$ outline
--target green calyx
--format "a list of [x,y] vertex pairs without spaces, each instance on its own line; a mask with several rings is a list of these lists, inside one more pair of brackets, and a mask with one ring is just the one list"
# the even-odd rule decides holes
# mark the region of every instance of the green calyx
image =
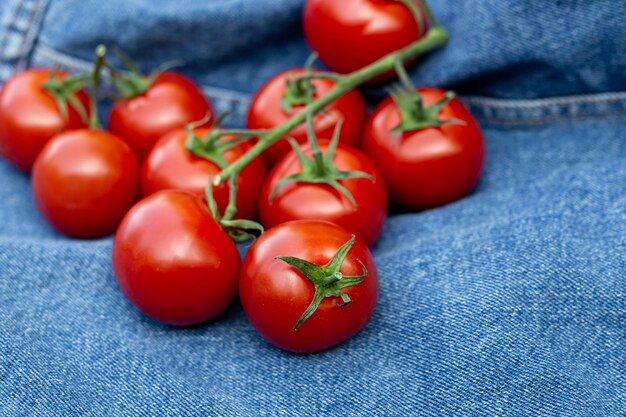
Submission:
[[363,270],[362,275],[356,276],[346,276],[341,273],[340,269],[349,251],[354,244],[356,236],[352,235],[351,239],[341,246],[329,262],[322,266],[310,262],[296,257],[286,256],[278,256],[275,258],[281,260],[297,270],[309,280],[315,286],[315,291],[313,299],[308,307],[299,319],[293,328],[295,330],[310,317],[312,316],[324,299],[334,297],[340,297],[342,301],[341,307],[348,305],[351,301],[350,297],[340,290],[345,288],[359,284],[366,278],[368,272],[365,266],[361,261],[357,259]]
[[285,91],[281,99],[280,105],[282,110],[291,116],[294,106],[305,105],[312,103],[315,99],[315,87],[311,80],[312,70],[312,66],[317,57],[317,53],[312,53],[307,60],[304,67],[304,73],[305,77],[301,77],[287,78],[285,81]]
[[113,52],[123,64],[126,67],[127,73],[121,73],[113,68],[107,62],[107,67],[110,72],[113,85],[119,93],[121,98],[127,100],[142,94],[148,90],[152,85],[157,77],[162,73],[183,63],[179,61],[173,61],[165,63],[159,67],[147,76],[144,76],[130,57],[119,48],[114,48]]
[[69,116],[68,111],[68,106],[71,106],[80,116],[84,123],[88,123],[88,116],[84,106],[77,96],[78,91],[84,88],[91,80],[91,73],[82,74],[74,76],[70,76],[60,80],[55,69],[50,74],[49,78],[42,84],[42,88],[46,91],[53,97],[64,120],[67,121]]
[[276,184],[269,197],[270,203],[280,188],[290,182],[297,182],[323,184],[328,185],[344,195],[345,195],[356,209],[357,203],[349,190],[344,187],[339,181],[344,179],[355,178],[366,178],[374,182],[374,177],[364,172],[358,171],[342,171],[337,168],[334,163],[334,157],[336,150],[338,144],[342,121],[338,122],[329,145],[325,154],[320,150],[313,128],[312,117],[307,117],[307,129],[309,141],[312,149],[312,158],[305,155],[297,142],[291,138],[288,139],[297,156],[302,169],[298,173],[290,175],[284,178]]
[[399,124],[392,128],[391,131],[400,132],[419,130],[432,127],[436,127],[451,123],[465,125],[466,123],[457,119],[439,119],[439,113],[455,96],[454,92],[449,91],[438,101],[430,105],[424,105],[421,95],[418,93],[401,61],[396,61],[394,67],[403,85],[397,87],[390,94],[397,106],[401,116],[401,120]]
[[228,165],[224,158],[224,153],[243,141],[248,139],[245,137],[240,137],[230,140],[221,140],[223,134],[219,131],[220,126],[227,114],[220,116],[206,135],[202,139],[194,133],[194,129],[207,123],[211,118],[211,114],[207,113],[203,119],[186,125],[187,137],[185,145],[187,151],[197,156],[208,160],[214,163],[223,169]]

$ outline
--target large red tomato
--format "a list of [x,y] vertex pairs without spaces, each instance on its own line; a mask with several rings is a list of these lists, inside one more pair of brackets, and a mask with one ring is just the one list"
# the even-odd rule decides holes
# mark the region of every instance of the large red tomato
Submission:
[[[369,119],[363,139],[363,147],[366,153],[382,171],[387,182],[392,200],[405,207],[417,210],[427,209],[443,205],[461,198],[471,192],[479,179],[485,156],[485,147],[481,130],[472,115],[457,98],[453,98],[439,111],[438,118],[442,120],[456,119],[458,121],[439,126],[407,131],[400,134],[390,130],[400,123],[401,116],[396,104],[390,97],[379,104]],[[416,90],[421,97],[426,107],[443,99],[446,92],[435,88],[421,88]]]
[[[323,298],[313,313],[302,322],[303,314],[314,300],[316,287],[303,273],[278,257],[296,257],[318,266],[325,266],[351,238],[351,234],[346,230],[332,223],[321,221],[297,221],[282,224],[265,232],[249,249],[241,269],[239,289],[241,302],[246,315],[256,330],[269,342],[281,348],[296,352],[314,352],[328,348],[349,339],[366,324],[374,310],[378,293],[378,278],[374,261],[366,245],[357,238],[343,259],[339,259],[339,266],[321,279],[327,283],[319,287],[319,293],[326,292],[335,293],[335,296]],[[346,280],[345,287],[338,292],[334,291],[335,286],[340,286],[342,279]],[[354,278],[364,275],[364,280],[352,285]]]
[[[190,79],[178,73],[168,71],[159,74],[146,91],[132,98],[119,100],[113,104],[109,119],[109,129],[129,143],[142,159],[147,154],[155,143],[164,135],[177,128],[182,128],[187,124],[200,120],[213,113],[212,107],[198,86]],[[211,126],[213,117],[201,126]]]
[[[425,35],[428,25],[427,21],[420,30],[416,22],[416,18],[408,7],[395,0],[307,0],[304,10],[303,22],[306,40],[319,55],[320,60],[332,70],[341,73],[349,73],[368,65],[389,53],[407,46]],[[420,3],[416,1],[416,6],[421,15],[425,15]]]
[[[86,123],[73,106],[67,104],[67,115],[64,116],[52,94],[43,88],[43,84],[50,79],[54,71],[44,68],[24,70],[16,74],[7,81],[0,92],[0,154],[16,167],[25,172],[30,172],[33,164],[40,151],[53,136],[66,130],[78,129],[86,126]],[[74,93],[85,110],[89,108],[87,95],[82,89]],[[62,80],[68,76],[64,71],[56,70],[54,74],[58,80]]]
[[[270,201],[270,195],[280,181],[289,176],[303,171],[301,165],[294,150],[282,159],[271,171],[264,185],[259,202],[259,207],[261,222],[267,228],[293,220],[314,219],[330,221],[343,227],[360,237],[367,245],[372,245],[380,234],[386,217],[388,197],[384,179],[381,173],[367,157],[356,149],[339,144],[332,160],[339,171],[360,171],[368,174],[373,178],[348,178],[337,181],[354,197],[355,206],[345,194],[326,184],[294,181],[281,186]],[[309,156],[312,154],[310,145],[304,145],[303,150],[304,154]],[[322,142],[319,148],[325,153],[328,149],[328,145]]]
[[[339,139],[341,143],[356,146],[359,140],[365,122],[367,118],[367,109],[364,99],[356,90],[352,90],[337,100],[327,106],[325,110],[317,114],[313,119],[314,130],[317,137],[331,137],[338,122],[343,120],[343,125]],[[286,80],[291,79],[295,76],[303,74],[303,69],[284,71],[268,81],[258,90],[251,103],[248,114],[247,121],[247,129],[271,129],[289,120],[293,115],[281,108],[281,102],[286,90]],[[263,155],[269,165],[273,165],[283,156],[291,150],[289,143],[283,138],[268,148]],[[314,79],[312,82],[315,89],[312,98],[318,98],[323,96],[334,87],[335,81],[328,79]],[[302,124],[287,134],[300,143],[307,143],[306,125]],[[297,105],[292,108],[293,113],[300,111],[304,105]]]
[[35,201],[44,218],[55,228],[66,235],[77,238],[97,238],[113,233],[122,218],[139,196],[139,166],[136,155],[126,143],[106,131],[89,129],[81,129],[58,135],[48,142],[34,164],[32,176],[32,185]]
[[113,246],[113,267],[120,288],[129,301],[145,314],[161,322],[174,325],[193,325],[214,317],[230,305],[236,294],[240,264],[240,257],[235,245],[212,216],[202,198],[191,193],[177,190],[169,190],[155,193],[136,204],[125,217],[116,233]]
[[[141,179],[143,195],[149,195],[159,190],[172,189],[186,190],[198,195],[204,195],[208,180],[222,171],[217,164],[206,159],[193,155],[185,149],[185,144],[188,134],[184,129],[178,129],[166,135],[156,144],[143,163]],[[237,210],[237,218],[252,219],[256,218],[257,212],[257,202],[266,174],[265,165],[261,158],[256,158],[237,175],[237,192],[236,196]],[[219,212],[223,213],[229,201],[229,188],[228,183],[223,183],[213,189],[213,196],[218,206]],[[223,157],[226,162],[230,163],[238,159],[246,153],[250,146],[246,143],[240,143],[223,153]],[[205,137],[209,130],[204,128],[194,129],[194,134],[199,138]],[[225,135],[221,140],[226,141],[235,139]]]

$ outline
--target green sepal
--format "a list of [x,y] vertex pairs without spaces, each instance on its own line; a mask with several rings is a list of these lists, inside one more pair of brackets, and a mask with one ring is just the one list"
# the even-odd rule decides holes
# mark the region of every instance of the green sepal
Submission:
[[[285,91],[282,97],[281,96],[280,106],[283,111],[289,115],[291,115],[293,111],[293,107],[299,105],[304,105],[312,103],[315,99],[315,88],[310,78],[306,77],[305,78],[295,77],[293,79],[288,77],[285,81]],[[304,66],[304,72],[307,76],[311,75],[312,66],[318,56],[314,51],[307,59]]]
[[340,271],[342,265],[349,251],[355,243],[356,238],[353,234],[351,239],[340,247],[327,264],[321,266],[300,258],[289,256],[278,256],[275,258],[281,260],[297,270],[309,280],[315,286],[315,294],[310,304],[298,320],[292,330],[295,330],[310,317],[311,317],[325,298],[338,297],[342,298],[342,304],[338,307],[343,307],[351,302],[350,297],[340,290],[345,288],[359,284],[365,279],[368,273],[367,269],[361,261],[357,259],[363,270],[362,274],[358,276],[344,276]]
[[250,220],[239,219],[235,220],[222,220],[220,223],[233,241],[240,242],[255,239],[265,231],[263,227],[260,223]]
[[172,68],[183,65],[183,62],[178,60],[173,61],[169,61],[161,65],[147,76],[142,74],[132,59],[124,52],[119,48],[113,48],[113,52],[127,69],[127,73],[123,74],[115,70],[109,66],[113,86],[118,91],[121,98],[127,100],[142,94],[149,89],[160,74]]
[[401,122],[389,131],[400,132],[419,130],[432,127],[436,127],[448,124],[454,124],[467,125],[464,121],[456,119],[439,119],[439,113],[455,96],[454,92],[449,91],[437,102],[427,106],[424,105],[421,96],[415,89],[408,90],[400,88],[390,94],[398,108],[401,115]]
[[309,139],[313,152],[313,157],[308,157],[305,155],[297,142],[291,138],[287,138],[295,153],[302,168],[300,172],[293,174],[282,179],[275,186],[269,196],[269,201],[271,202],[279,190],[285,185],[290,182],[297,182],[323,184],[328,185],[342,194],[346,197],[356,209],[357,204],[350,191],[343,186],[339,181],[343,179],[356,178],[364,178],[374,181],[373,176],[361,171],[341,171],[334,164],[334,156],[338,144],[342,121],[338,122],[329,145],[325,154],[320,150],[315,137],[312,125],[312,117],[307,118],[307,126]]
[[197,156],[208,160],[216,164],[221,168],[224,168],[228,165],[223,156],[225,152],[231,149],[238,144],[248,139],[247,137],[240,137],[230,140],[221,140],[222,134],[219,129],[221,124],[228,113],[221,115],[216,121],[205,137],[199,137],[194,133],[194,129],[205,124],[211,118],[211,114],[207,113],[203,119],[186,125],[187,137],[185,143],[185,147],[187,151]]
[[88,115],[86,109],[77,97],[77,92],[85,87],[91,81],[92,77],[91,73],[80,74],[75,76],[70,76],[63,79],[58,78],[56,69],[52,69],[50,76],[41,86],[46,91],[53,97],[64,120],[67,121],[69,116],[68,111],[68,103],[79,115],[84,123],[88,123]]

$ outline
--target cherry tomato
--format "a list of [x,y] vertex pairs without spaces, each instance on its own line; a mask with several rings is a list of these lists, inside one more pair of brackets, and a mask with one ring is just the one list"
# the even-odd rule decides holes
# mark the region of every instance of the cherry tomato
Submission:
[[232,302],[236,294],[240,264],[240,258],[236,246],[211,215],[203,198],[185,191],[165,190],[154,194],[137,203],[123,220],[115,235],[113,247],[113,265],[118,284],[126,298],[143,313],[161,322],[173,325],[191,325],[203,322],[216,316]]
[[[305,36],[309,44],[319,55],[320,60],[332,70],[341,73],[349,73],[368,65],[389,53],[407,46],[425,35],[428,26],[427,22],[419,29],[414,16],[408,7],[394,0],[307,0],[304,10],[303,21]],[[416,1],[416,5],[422,16],[425,14],[420,3]]]
[[253,326],[267,341],[283,349],[296,352],[313,352],[329,348],[350,338],[366,324],[374,310],[378,293],[378,277],[373,259],[366,245],[357,238],[341,265],[340,271],[345,277],[362,275],[364,266],[368,272],[363,282],[347,287],[342,290],[350,299],[350,303],[342,306],[343,300],[339,297],[324,298],[315,312],[294,331],[294,326],[313,300],[315,287],[303,274],[276,256],[293,256],[320,265],[325,265],[337,252],[339,248],[351,239],[350,232],[332,223],[321,221],[296,221],[282,224],[267,231],[252,244],[244,260],[241,271],[239,289],[241,303],[246,315]]
[[35,162],[32,175],[32,185],[35,201],[43,217],[57,230],[69,236],[77,238],[97,238],[113,233],[119,222],[139,196],[139,168],[136,156],[129,146],[119,138],[103,130],[82,129],[57,135],[46,145]]
[[[440,206],[461,198],[471,192],[479,179],[485,156],[485,147],[482,134],[478,125],[470,113],[458,99],[454,98],[441,109],[438,119],[456,119],[466,124],[447,123],[440,126],[404,132],[396,138],[397,133],[389,131],[400,122],[401,116],[395,103],[390,97],[378,105],[368,122],[363,139],[363,146],[366,153],[382,171],[390,191],[391,199],[402,206],[412,209],[419,210]],[[422,98],[425,105],[429,105],[442,99],[446,91],[434,88],[420,88],[416,90]]]
[[[167,71],[158,75],[147,91],[130,99],[117,101],[113,104],[109,119],[109,129],[129,143],[142,159],[147,154],[155,143],[164,135],[177,128],[181,128],[188,124],[202,119],[208,114],[213,114],[212,107],[198,86],[190,79],[180,74]],[[212,118],[202,125],[208,127],[212,125]]]
[[[337,169],[341,171],[360,171],[370,175],[374,179],[364,178],[354,178],[342,179],[338,181],[354,198],[355,206],[346,195],[326,184],[298,182],[290,182],[280,187],[270,201],[270,195],[278,183],[288,176],[301,172],[302,168],[294,150],[282,159],[272,170],[268,176],[262,190],[259,205],[261,223],[267,228],[293,220],[310,219],[326,220],[338,224],[358,236],[368,245],[372,245],[380,234],[386,217],[388,197],[383,175],[364,154],[353,148],[339,144],[336,150],[333,160]],[[310,145],[304,145],[303,151],[308,157],[312,154]],[[323,153],[327,152],[329,144],[321,142],[320,147]]]
[[[53,70],[42,68],[24,70],[16,74],[7,81],[0,92],[0,153],[14,166],[25,172],[30,172],[37,156],[46,143],[55,135],[66,130],[78,129],[86,126],[85,122],[78,113],[71,105],[67,105],[67,117],[64,116],[53,96],[43,88],[43,84],[50,79]],[[75,94],[85,110],[89,108],[87,94],[81,90]],[[58,80],[68,77],[65,72],[58,70],[54,72]]]
[[[367,117],[367,110],[365,102],[361,95],[356,90],[352,90],[328,106],[314,117],[314,130],[317,137],[331,137],[338,122],[343,119],[343,125],[339,141],[342,143],[355,146],[358,142]],[[270,129],[284,123],[293,116],[281,108],[281,100],[286,90],[285,86],[286,80],[303,73],[302,69],[284,71],[268,81],[261,87],[253,98],[248,112],[247,123],[248,129]],[[281,139],[266,150],[263,155],[267,163],[271,166],[292,149],[286,139]],[[318,98],[323,96],[334,87],[335,81],[328,79],[314,79],[312,82],[315,88],[314,98]],[[299,143],[307,143],[306,125],[302,124],[291,131],[287,136],[294,138]],[[303,108],[303,105],[295,105],[292,110],[294,114]]]
[[[178,129],[166,135],[156,144],[143,163],[141,178],[142,190],[144,195],[149,195],[157,191],[167,189],[176,189],[189,191],[198,195],[204,196],[206,187],[210,177],[218,174],[221,170],[218,165],[206,159],[193,155],[185,149],[185,143],[187,136],[185,129]],[[261,158],[256,158],[237,175],[237,218],[255,219],[257,215],[257,202],[266,174],[265,165]],[[213,195],[221,214],[225,211],[229,199],[229,188],[227,183],[223,183],[213,189]],[[223,153],[226,162],[230,163],[240,158],[251,146],[246,143],[240,143]],[[200,128],[194,130],[194,134],[201,138],[206,136],[208,129]],[[229,141],[235,137],[223,136],[220,140]]]

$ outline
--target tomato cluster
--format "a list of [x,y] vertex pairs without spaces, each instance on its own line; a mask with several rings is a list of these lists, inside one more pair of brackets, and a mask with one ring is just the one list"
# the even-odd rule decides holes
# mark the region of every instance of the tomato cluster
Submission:
[[[431,25],[423,2],[415,0],[308,0],[304,10],[304,28],[308,42],[332,72],[313,70],[308,66],[279,73],[259,88],[250,105],[246,130],[223,130],[202,90],[189,78],[169,70],[143,76],[131,62],[124,74],[109,65],[100,46],[93,72],[73,77],[59,70],[26,69],[7,81],[0,92],[0,154],[15,167],[31,174],[34,199],[43,217],[57,230],[73,238],[99,238],[115,232],[112,257],[115,276],[123,293],[138,309],[154,319],[172,325],[193,325],[217,317],[238,295],[250,323],[272,344],[293,352],[315,352],[342,342],[359,331],[372,315],[378,295],[378,275],[369,247],[374,244],[384,225],[389,200],[410,210],[424,210],[453,202],[471,192],[482,171],[485,151],[481,131],[470,113],[453,94],[437,88],[413,88],[404,71],[405,62],[396,62],[395,68],[403,83],[369,115],[364,97],[356,89],[343,87],[341,74],[358,70],[426,36]],[[119,97],[111,105],[107,131],[98,126],[97,95],[101,71],[108,70]],[[254,220],[258,217],[266,230],[252,245],[242,263],[234,241],[249,238],[252,230],[264,230]],[[319,112],[310,112],[310,105],[343,88],[342,93]],[[241,159],[247,164],[224,182],[219,173]],[[265,145],[266,133],[285,125],[292,131]],[[377,82],[394,75],[388,69],[368,78]],[[290,123],[297,114],[307,114],[306,122],[296,126]],[[86,87],[91,82],[91,102]]]

